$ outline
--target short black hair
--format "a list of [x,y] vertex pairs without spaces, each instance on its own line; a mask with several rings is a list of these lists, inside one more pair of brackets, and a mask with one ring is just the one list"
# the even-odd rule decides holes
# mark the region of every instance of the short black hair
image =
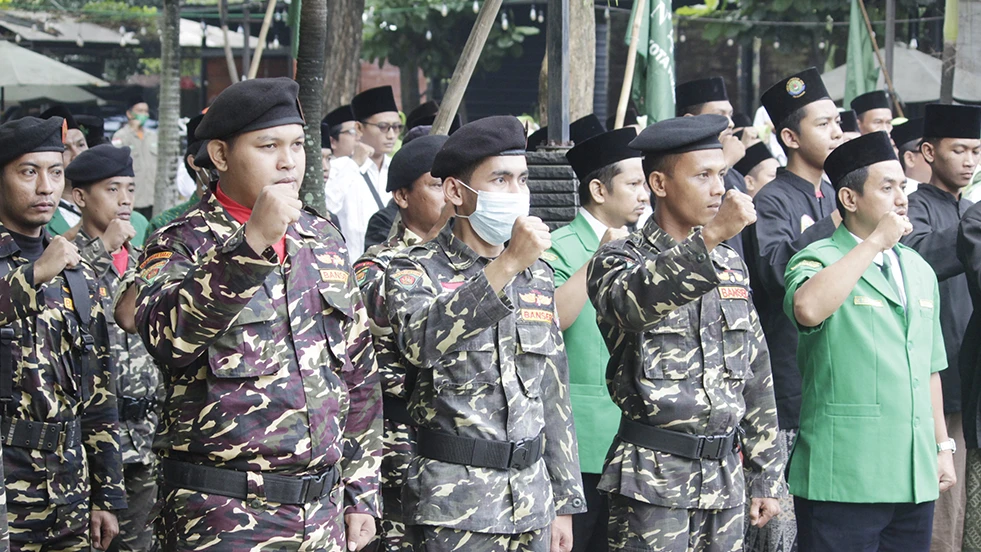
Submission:
[[901,145],[897,145],[899,161],[904,171],[908,170],[904,157],[907,152],[919,153],[922,140],[920,139],[915,139]]
[[806,114],[806,107],[811,104],[807,104],[797,109],[785,117],[776,127],[776,133],[778,141],[788,155],[792,152],[783,141],[781,134],[783,129],[788,129],[799,135],[801,130],[801,123]]
[[654,172],[670,173],[673,169],[678,158],[678,154],[666,153],[646,154],[642,160],[642,166],[645,178],[645,182],[649,180],[649,176]]
[[339,140],[340,135],[343,127],[343,123],[339,124],[333,125],[329,128],[329,137],[335,140]]
[[843,188],[848,188],[853,190],[861,196],[864,192],[864,187],[870,171],[868,165],[854,170],[848,173],[842,178],[835,187],[836,191],[836,197],[837,207],[842,217],[845,217],[847,211],[837,199],[837,191]]
[[676,117],[682,117],[686,115],[699,115],[707,102],[700,103],[686,106],[677,106],[676,111]]
[[479,166],[486,158],[482,158],[461,169],[455,171],[456,174],[449,175],[452,177],[463,182],[468,186],[472,186],[470,181],[472,178],[474,173]]
[[581,206],[586,206],[593,203],[593,199],[591,194],[589,185],[592,180],[599,180],[607,190],[612,193],[613,187],[613,179],[623,171],[619,161],[595,170],[588,174],[580,180],[579,193],[579,202]]

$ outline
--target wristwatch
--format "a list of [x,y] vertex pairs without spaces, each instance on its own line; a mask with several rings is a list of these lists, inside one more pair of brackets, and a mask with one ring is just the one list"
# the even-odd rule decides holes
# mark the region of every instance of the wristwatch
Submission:
[[951,438],[947,440],[939,443],[937,443],[937,450],[938,454],[941,452],[949,450],[953,453],[957,452],[956,451],[956,444],[955,439]]

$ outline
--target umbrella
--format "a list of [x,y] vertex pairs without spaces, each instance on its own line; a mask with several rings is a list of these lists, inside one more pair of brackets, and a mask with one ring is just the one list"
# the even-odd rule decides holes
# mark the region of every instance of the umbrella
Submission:
[[[942,68],[941,60],[912,48],[905,44],[897,43],[894,50],[894,74],[892,78],[896,92],[902,102],[917,103],[938,101],[940,97],[940,88]],[[960,102],[977,103],[981,102],[981,76],[957,67],[955,71],[954,86],[954,98]],[[822,78],[833,100],[841,100],[844,96],[846,66],[842,65],[823,74]],[[885,89],[884,77],[880,71],[878,85],[879,89]],[[880,66],[876,58],[876,67]]]
[[[9,87],[48,87],[75,86],[108,86],[109,83],[73,67],[38,53],[16,45],[7,41],[0,41],[0,108],[2,108],[3,97]],[[13,94],[20,91],[10,90]]]
[[77,86],[15,86],[4,89],[4,101],[9,104],[17,104],[26,102],[46,100],[53,103],[72,104],[97,103],[101,104],[106,102],[91,93]]

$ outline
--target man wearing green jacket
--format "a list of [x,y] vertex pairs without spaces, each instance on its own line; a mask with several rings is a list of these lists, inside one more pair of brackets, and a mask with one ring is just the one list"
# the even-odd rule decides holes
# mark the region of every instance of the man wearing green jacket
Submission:
[[586,290],[586,264],[601,244],[628,236],[625,226],[635,224],[649,201],[649,191],[646,185],[639,151],[629,148],[628,143],[636,137],[636,129],[630,127],[600,134],[575,146],[566,155],[579,180],[580,212],[570,224],[552,232],[552,247],[541,257],[553,266],[556,289],[555,299],[569,359],[570,394],[576,431],[579,438],[578,449],[588,511],[573,517],[573,552],[587,551],[598,552],[607,549],[607,498],[596,490],[606,455],[619,425],[620,411],[610,397],[606,384],[606,371],[609,355],[597,325],[595,309],[588,300]]
[[831,237],[811,244],[790,259],[786,273],[785,313],[799,326],[798,363],[803,383],[800,431],[790,460],[789,481],[796,508],[799,552],[868,550],[916,552],[929,550],[934,500],[956,482],[943,412],[943,400],[939,372],[948,366],[940,325],[940,299],[935,271],[914,250],[897,243],[913,230],[906,213],[905,176],[886,132],[873,132],[843,144],[828,156],[824,168],[834,186],[843,222]]

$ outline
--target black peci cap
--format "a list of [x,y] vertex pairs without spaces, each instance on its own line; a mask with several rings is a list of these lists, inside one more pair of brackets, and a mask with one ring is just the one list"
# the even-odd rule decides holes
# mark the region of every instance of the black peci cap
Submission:
[[578,179],[582,180],[594,172],[605,167],[626,159],[642,157],[640,152],[628,146],[637,136],[636,128],[628,127],[602,133],[577,144],[565,154]]
[[676,109],[679,114],[686,108],[692,106],[715,101],[729,101],[724,80],[722,77],[710,77],[686,82],[677,85],[675,89],[676,105]]
[[364,121],[377,113],[390,112],[398,112],[393,90],[391,86],[383,86],[366,90],[354,96],[351,102],[351,107],[357,120]]
[[883,161],[898,160],[889,135],[883,131],[877,131],[859,137],[844,143],[830,153],[824,163],[824,170],[836,191],[840,188],[841,180],[851,172]]
[[773,159],[772,154],[764,142],[758,142],[747,148],[743,158],[732,167],[742,175],[746,175],[754,169],[758,165],[767,159]]
[[840,125],[843,132],[848,132],[855,133],[860,132],[858,128],[858,122],[856,112],[853,110],[846,110],[838,112],[841,121]]
[[761,97],[761,101],[774,124],[778,128],[787,117],[799,109],[811,103],[824,99],[831,99],[817,69],[812,67],[782,80],[770,87]]
[[924,134],[924,117],[907,120],[907,122],[894,126],[890,135],[898,148],[910,142],[923,140]]
[[981,107],[962,105],[929,104],[925,107],[923,138],[958,138],[977,139],[981,138]]
[[864,113],[873,109],[881,109],[883,108],[891,110],[891,106],[886,92],[881,90],[876,90],[858,96],[853,99],[850,104],[851,109],[855,111],[856,115],[860,116]]

